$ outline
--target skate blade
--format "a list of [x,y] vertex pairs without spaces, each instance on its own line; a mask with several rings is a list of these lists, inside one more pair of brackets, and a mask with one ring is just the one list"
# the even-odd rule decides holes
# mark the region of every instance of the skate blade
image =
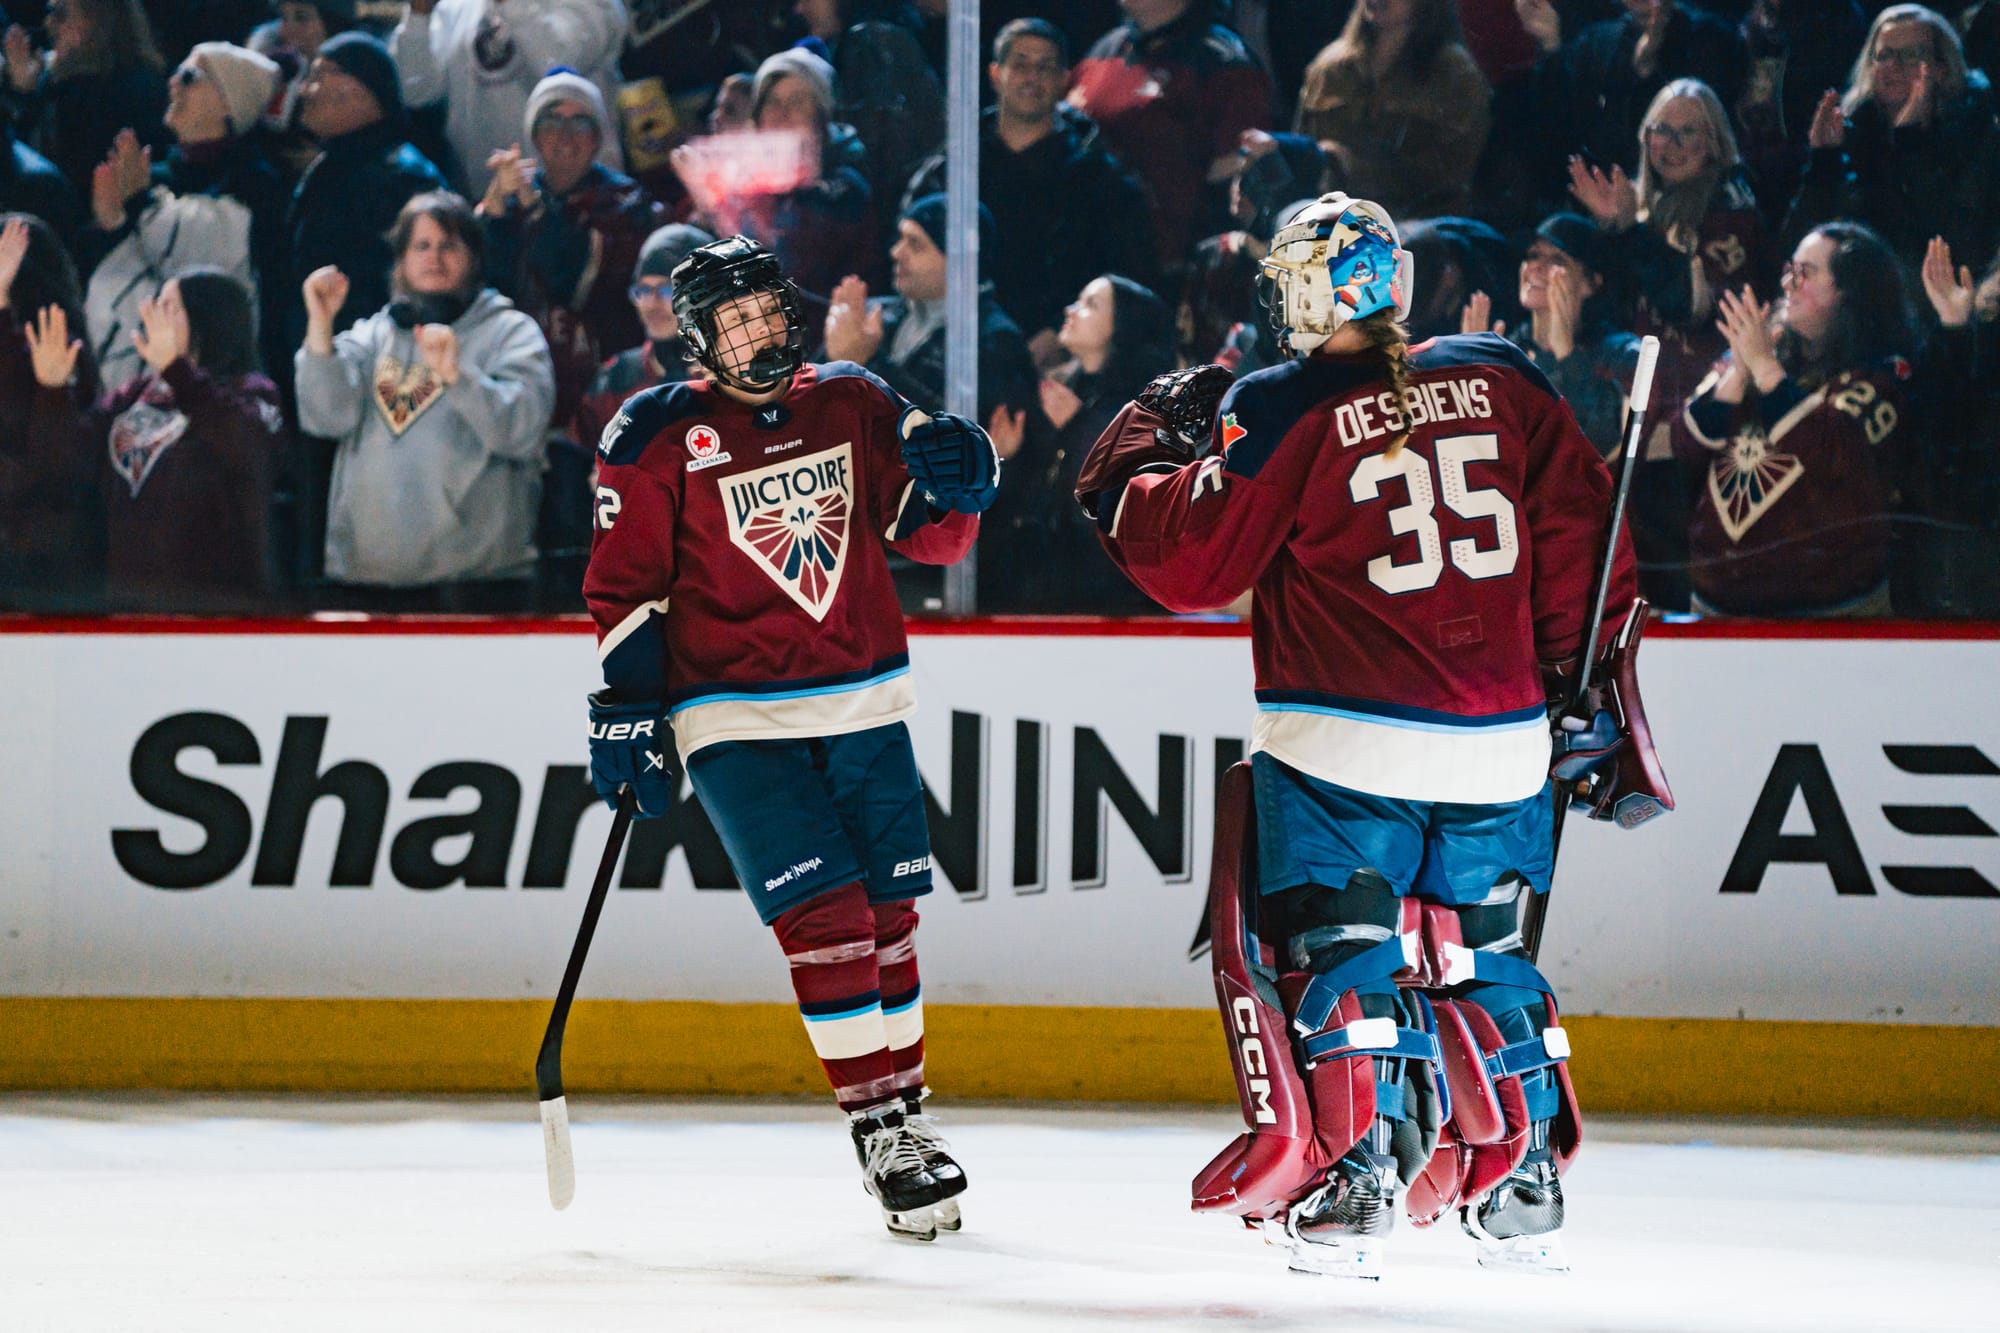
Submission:
[[1552,1276],[1567,1274],[1570,1270],[1565,1249],[1558,1233],[1549,1233],[1537,1236],[1522,1236],[1499,1240],[1478,1240],[1478,1264],[1488,1270]]
[[1384,1271],[1385,1247],[1382,1238],[1354,1236],[1327,1241],[1292,1240],[1288,1265],[1291,1271],[1308,1275],[1353,1278],[1380,1281]]
[[884,1208],[882,1214],[885,1226],[893,1237],[919,1242],[930,1242],[936,1240],[938,1228],[934,1209],[927,1207],[907,1212],[897,1212]]
[[938,1231],[958,1233],[962,1228],[962,1215],[958,1202],[954,1197],[943,1201],[933,1211],[933,1218]]

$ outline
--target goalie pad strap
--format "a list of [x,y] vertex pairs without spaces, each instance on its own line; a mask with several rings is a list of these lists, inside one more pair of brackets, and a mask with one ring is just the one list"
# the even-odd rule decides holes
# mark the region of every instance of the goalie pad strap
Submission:
[[1301,997],[1294,1018],[1294,1026],[1301,1035],[1309,1037],[1321,1032],[1330,1020],[1341,996],[1369,982],[1381,980],[1417,963],[1418,941],[1416,935],[1399,935],[1372,947],[1326,972],[1313,977]]
[[[1441,1063],[1442,1057],[1437,1038],[1431,1033],[1417,1029],[1394,1027],[1391,1019],[1366,1019],[1307,1039],[1303,1044],[1309,1067],[1327,1060],[1359,1055],[1423,1060],[1435,1064]],[[1371,1024],[1384,1024],[1381,1034],[1368,1030]],[[1382,1037],[1390,1037],[1388,1044],[1384,1044]]]
[[1521,957],[1445,942],[1439,948],[1445,963],[1444,985],[1453,986],[1473,981],[1512,986],[1552,995],[1555,989],[1534,964]]
[[1551,1026],[1535,1037],[1502,1047],[1485,1055],[1484,1063],[1489,1076],[1496,1081],[1525,1074],[1559,1064],[1567,1058],[1570,1050],[1565,1030]]

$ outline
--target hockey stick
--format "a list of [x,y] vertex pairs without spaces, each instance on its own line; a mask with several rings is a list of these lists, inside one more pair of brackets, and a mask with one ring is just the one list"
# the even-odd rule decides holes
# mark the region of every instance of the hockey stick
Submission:
[[636,797],[630,785],[621,788],[615,817],[536,1059],[535,1072],[543,1132],[550,1202],[557,1211],[566,1208],[574,1196],[574,1166],[566,1103],[561,1076],[562,1045],[567,1018],[580,976],[636,806]]
[[[1577,686],[1564,715],[1588,707],[1588,696],[1615,563],[1616,545],[1643,440],[1643,435],[1660,344],[1656,337],[1649,335],[1642,340],[1628,405],[1628,411],[1620,469],[1606,531],[1604,552],[1596,579],[1587,630],[1583,638]],[[1546,892],[1531,895],[1522,922],[1522,944],[1530,961],[1537,961],[1552,883]],[[1570,793],[1566,787],[1558,787],[1554,794],[1551,860],[1551,877],[1562,839]]]

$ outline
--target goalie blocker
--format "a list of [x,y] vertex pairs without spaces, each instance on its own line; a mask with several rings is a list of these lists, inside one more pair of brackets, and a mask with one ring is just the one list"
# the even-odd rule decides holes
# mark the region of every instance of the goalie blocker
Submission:
[[1559,788],[1569,792],[1569,804],[1596,820],[1612,821],[1628,829],[1674,810],[1675,802],[1654,745],[1637,682],[1636,661],[1650,605],[1640,597],[1591,672],[1582,707],[1573,706],[1580,655],[1543,665],[1545,689],[1557,716],[1550,775]]

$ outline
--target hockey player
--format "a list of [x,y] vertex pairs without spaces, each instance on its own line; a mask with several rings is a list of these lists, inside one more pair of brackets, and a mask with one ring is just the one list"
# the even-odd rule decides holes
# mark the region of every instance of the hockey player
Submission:
[[[1257,708],[1248,778],[1224,781],[1211,907],[1218,984],[1249,1130],[1195,1180],[1195,1205],[1282,1230],[1297,1270],[1379,1276],[1382,1244],[1400,1201],[1422,1225],[1456,1209],[1488,1265],[1562,1269],[1560,1171],[1576,1147],[1579,1128],[1550,986],[1522,953],[1519,919],[1526,894],[1547,891],[1552,868],[1551,748],[1544,680],[1574,679],[1611,502],[1611,476],[1563,402],[1520,351],[1495,335],[1451,336],[1409,347],[1401,323],[1410,301],[1410,259],[1380,206],[1333,193],[1280,230],[1263,265],[1263,295],[1287,361],[1232,385],[1219,366],[1161,376],[1103,434],[1084,465],[1077,493],[1115,562],[1147,593],[1174,611],[1210,610],[1252,589]],[[1620,541],[1610,605],[1633,604],[1634,564]],[[1233,840],[1241,836],[1244,897],[1237,897]]]
[[586,600],[597,623],[605,688],[590,697],[592,780],[609,802],[629,784],[641,818],[669,811],[682,763],[755,909],[779,939],[810,1039],[850,1123],[867,1190],[879,1200],[892,1233],[924,1240],[957,1227],[965,1176],[924,1112],[923,1033],[912,902],[932,881],[924,802],[905,720],[916,708],[903,624],[883,545],[926,563],[952,563],[968,550],[998,486],[998,460],[985,433],[964,418],[924,415],[855,364],[803,365],[800,296],[769,251],[739,235],[697,248],[673,270],[673,302],[682,335],[711,380],[659,386],[631,398],[603,432]]

